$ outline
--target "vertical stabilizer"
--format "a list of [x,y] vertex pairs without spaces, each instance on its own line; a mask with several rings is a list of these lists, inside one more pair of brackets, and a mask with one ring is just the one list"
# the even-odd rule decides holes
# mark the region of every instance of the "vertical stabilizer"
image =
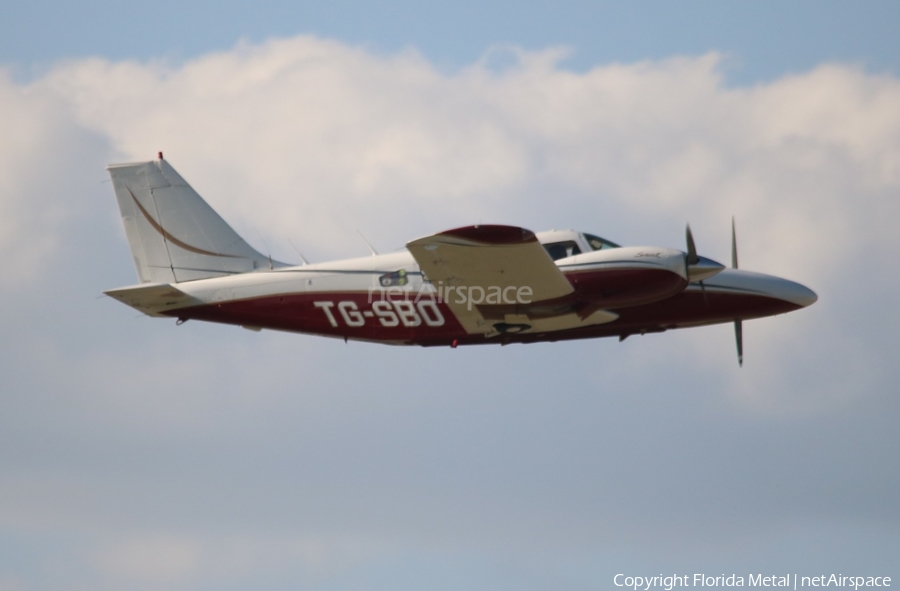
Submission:
[[173,283],[267,269],[272,265],[269,258],[252,248],[201,198],[167,162],[161,159],[143,163],[117,164],[108,166],[140,283]]

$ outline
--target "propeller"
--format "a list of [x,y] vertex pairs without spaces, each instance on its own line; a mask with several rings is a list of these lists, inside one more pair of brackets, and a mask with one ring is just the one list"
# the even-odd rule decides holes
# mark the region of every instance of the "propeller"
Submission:
[[[735,335],[739,366],[742,367],[743,359],[742,319],[735,319],[734,322]],[[738,269],[738,260],[736,240],[735,221],[733,216],[732,218],[732,250],[731,265],[733,269]]]
[[697,264],[700,260],[696,252],[696,249],[689,223],[686,227],[686,240],[687,244],[686,263],[689,266]]
[[698,256],[690,227],[688,224],[686,230],[686,236],[687,250],[684,257],[685,267],[685,277],[690,282],[700,282],[702,288],[702,281],[711,277],[725,268],[722,264],[702,256]]
[[[686,236],[685,271],[688,282],[698,282],[701,289],[705,305],[709,305],[707,292],[703,281],[724,269],[724,266],[714,261],[698,255],[689,223],[686,227]],[[743,357],[742,319],[735,319],[734,323],[739,365],[742,367]],[[732,245],[731,268],[738,269],[738,263],[735,224],[733,216],[732,221]]]
[[732,268],[737,269],[738,267],[738,261],[736,240],[735,225],[735,220],[733,215],[732,220]]
[[684,273],[689,283],[696,282],[700,284],[700,291],[703,292],[703,303],[709,306],[709,300],[706,294],[706,286],[703,282],[704,279],[708,279],[726,267],[717,262],[697,254],[697,247],[694,243],[694,236],[691,230],[691,226],[689,223],[684,232],[685,243],[687,241],[687,251],[684,255]]
[[[692,275],[699,274],[701,259],[697,254],[695,245],[689,223],[686,227],[686,235],[687,251],[685,255],[685,268],[688,281],[690,281]],[[708,306],[708,300],[705,286],[701,276],[699,283],[703,296],[704,304]]]

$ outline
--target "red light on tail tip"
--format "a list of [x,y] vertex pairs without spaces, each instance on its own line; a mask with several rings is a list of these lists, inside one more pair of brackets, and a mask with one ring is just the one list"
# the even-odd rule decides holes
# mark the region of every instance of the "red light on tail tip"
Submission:
[[158,152],[158,159],[161,160],[163,159],[163,152],[159,151],[161,152]]
[[454,339],[451,344],[451,348],[456,348],[458,345],[458,340],[456,339]]

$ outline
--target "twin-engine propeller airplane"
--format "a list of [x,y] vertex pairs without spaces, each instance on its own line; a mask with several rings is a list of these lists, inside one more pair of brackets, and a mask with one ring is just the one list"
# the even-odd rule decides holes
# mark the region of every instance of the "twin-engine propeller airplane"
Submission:
[[569,231],[533,232],[523,228],[500,225],[477,225],[449,230],[411,241],[401,252],[316,264],[291,265],[276,261],[249,246],[179,175],[160,154],[156,161],[108,166],[140,284],[104,293],[148,315],[233,324],[256,330],[264,328],[399,345],[444,346],[522,343],[615,336],[622,340],[632,335],[720,323],[734,323],[739,360],[742,364],[742,320],[786,313],[815,303],[817,295],[800,284],[777,277],[739,270],[732,222],[732,269],[698,255],[688,226],[686,251],[657,247],[622,247],[595,235]]

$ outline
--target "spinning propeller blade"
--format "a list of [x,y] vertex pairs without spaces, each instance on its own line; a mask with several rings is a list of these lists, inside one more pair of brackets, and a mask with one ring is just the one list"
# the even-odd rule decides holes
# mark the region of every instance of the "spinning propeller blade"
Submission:
[[[735,319],[734,324],[737,352],[738,354],[739,367],[742,367],[743,355],[742,328],[742,321],[739,319]],[[736,240],[735,221],[733,216],[732,218],[732,268],[737,269],[738,267],[738,261]]]
[[[690,282],[690,267],[699,263],[700,259],[697,254],[695,245],[689,223],[686,227],[686,235],[687,251],[685,261],[686,274]],[[702,280],[699,283],[704,300],[704,304],[708,306],[708,300],[705,286]]]
[[732,216],[732,268],[737,269],[738,267],[738,261],[736,240],[735,225],[735,220]]
[[686,234],[687,250],[686,261],[688,266],[697,264],[699,262],[699,258],[696,252],[696,249],[691,230],[689,224],[686,227]]

